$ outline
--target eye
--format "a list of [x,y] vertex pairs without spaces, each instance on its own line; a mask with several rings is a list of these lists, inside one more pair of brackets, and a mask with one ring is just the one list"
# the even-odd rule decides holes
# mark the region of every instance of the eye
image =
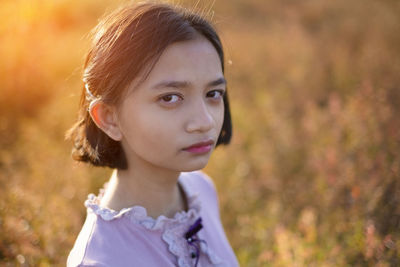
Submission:
[[222,99],[225,92],[224,90],[212,90],[207,93],[207,97],[209,97],[216,100]]
[[161,102],[169,104],[173,104],[179,102],[177,101],[183,100],[183,97],[179,95],[175,94],[170,94],[162,96],[159,99]]

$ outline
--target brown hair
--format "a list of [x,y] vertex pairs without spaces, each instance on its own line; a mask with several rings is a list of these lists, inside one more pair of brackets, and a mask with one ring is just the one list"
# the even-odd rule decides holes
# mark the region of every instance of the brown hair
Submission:
[[[67,132],[67,138],[73,141],[72,155],[75,160],[88,162],[96,166],[107,166],[111,168],[127,169],[127,162],[121,144],[107,136],[104,132],[95,125],[90,116],[88,110],[90,102],[85,89],[85,85],[89,88],[91,93],[96,96],[100,96],[103,101],[108,104],[119,104],[128,86],[145,67],[148,74],[166,47],[173,43],[195,39],[196,35],[200,34],[210,41],[216,50],[221,61],[222,71],[224,71],[224,57],[222,45],[219,37],[210,23],[198,14],[166,4],[154,3],[138,3],[121,7],[103,19],[94,30],[93,42],[85,60],[83,79],[84,83],[81,97],[79,114],[77,123]],[[223,97],[225,110],[223,126],[217,144],[229,144],[232,132],[231,118],[227,93]]]

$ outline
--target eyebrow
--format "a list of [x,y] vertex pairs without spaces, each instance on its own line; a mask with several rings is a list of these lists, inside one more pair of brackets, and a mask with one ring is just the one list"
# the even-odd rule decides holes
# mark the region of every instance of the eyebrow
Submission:
[[[190,83],[186,81],[164,81],[162,82],[161,82],[152,87],[154,89],[159,89],[167,87],[178,88],[185,88],[189,87]],[[226,82],[225,78],[222,77],[208,83],[206,87],[210,87],[222,85],[226,85],[227,82]]]

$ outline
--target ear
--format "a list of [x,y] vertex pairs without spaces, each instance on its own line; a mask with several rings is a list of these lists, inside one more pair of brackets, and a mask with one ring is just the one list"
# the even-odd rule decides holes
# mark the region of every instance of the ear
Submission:
[[93,100],[90,104],[89,109],[89,113],[92,119],[97,126],[99,128],[105,133],[112,139],[119,142],[122,138],[122,134],[118,126],[116,113],[115,108],[106,104],[100,100]]

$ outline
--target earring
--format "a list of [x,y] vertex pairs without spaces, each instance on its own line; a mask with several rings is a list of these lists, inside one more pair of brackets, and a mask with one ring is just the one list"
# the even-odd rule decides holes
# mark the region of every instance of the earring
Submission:
[[99,97],[94,96],[90,90],[88,85],[89,84],[85,83],[86,95],[85,97],[87,101],[91,101],[90,102],[88,109],[89,113],[90,111],[94,105],[95,104],[102,98],[98,96]]

